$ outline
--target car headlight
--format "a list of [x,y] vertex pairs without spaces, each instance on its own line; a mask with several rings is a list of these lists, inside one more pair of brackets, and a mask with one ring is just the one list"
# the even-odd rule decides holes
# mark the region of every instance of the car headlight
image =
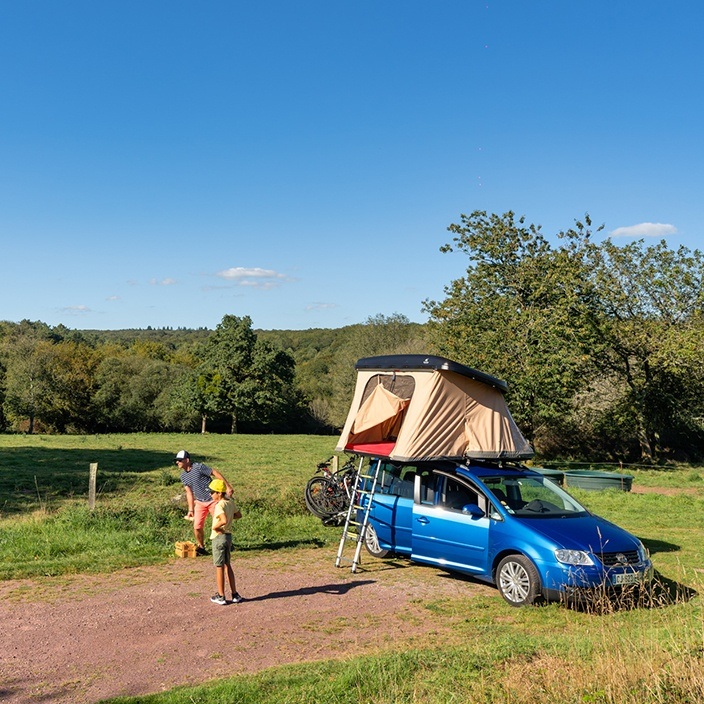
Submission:
[[639,541],[637,549],[638,555],[640,562],[645,562],[649,559],[650,555],[649,550],[644,546],[642,542]]
[[565,564],[585,566],[594,565],[593,561],[588,553],[584,551],[563,549],[559,549],[555,551],[555,556],[558,561]]

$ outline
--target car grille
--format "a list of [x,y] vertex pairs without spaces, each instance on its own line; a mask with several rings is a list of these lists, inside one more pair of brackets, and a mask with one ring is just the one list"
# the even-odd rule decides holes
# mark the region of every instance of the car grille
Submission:
[[640,562],[639,556],[637,550],[629,551],[607,553],[597,553],[597,555],[603,564],[607,567],[613,567],[613,566],[637,564]]

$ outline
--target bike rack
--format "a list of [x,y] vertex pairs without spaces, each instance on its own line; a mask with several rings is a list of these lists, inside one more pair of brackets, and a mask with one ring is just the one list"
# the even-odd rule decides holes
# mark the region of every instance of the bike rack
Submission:
[[[363,544],[373,500],[377,485],[379,473],[382,463],[381,459],[373,460],[369,468],[370,472],[366,474],[362,473],[364,457],[360,457],[355,479],[353,493],[348,507],[342,535],[338,549],[335,566],[340,567],[343,559],[350,559],[343,557],[344,548],[347,542],[351,541],[356,543],[353,559],[351,561],[351,571],[355,573],[360,562],[361,550]],[[357,520],[359,511],[363,511],[363,517],[361,522]],[[367,496],[366,506],[362,505],[362,496]],[[371,489],[366,489],[368,480],[371,480]]]

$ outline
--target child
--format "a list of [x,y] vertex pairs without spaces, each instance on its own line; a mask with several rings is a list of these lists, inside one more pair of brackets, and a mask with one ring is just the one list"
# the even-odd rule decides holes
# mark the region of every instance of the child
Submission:
[[231,525],[237,509],[233,499],[227,496],[227,486],[224,480],[215,478],[210,482],[209,487],[213,501],[217,502],[214,509],[211,535],[213,562],[216,569],[217,593],[210,598],[212,602],[221,605],[226,605],[225,592],[225,573],[226,571],[232,593],[232,603],[240,603],[243,599],[236,589],[235,576],[231,564],[231,548],[232,544]]

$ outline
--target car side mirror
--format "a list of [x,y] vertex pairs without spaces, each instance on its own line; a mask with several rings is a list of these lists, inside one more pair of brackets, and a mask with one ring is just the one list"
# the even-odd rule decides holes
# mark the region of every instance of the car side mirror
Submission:
[[473,518],[480,518],[484,516],[484,512],[478,505],[474,504],[467,504],[462,507],[462,513],[470,515]]

